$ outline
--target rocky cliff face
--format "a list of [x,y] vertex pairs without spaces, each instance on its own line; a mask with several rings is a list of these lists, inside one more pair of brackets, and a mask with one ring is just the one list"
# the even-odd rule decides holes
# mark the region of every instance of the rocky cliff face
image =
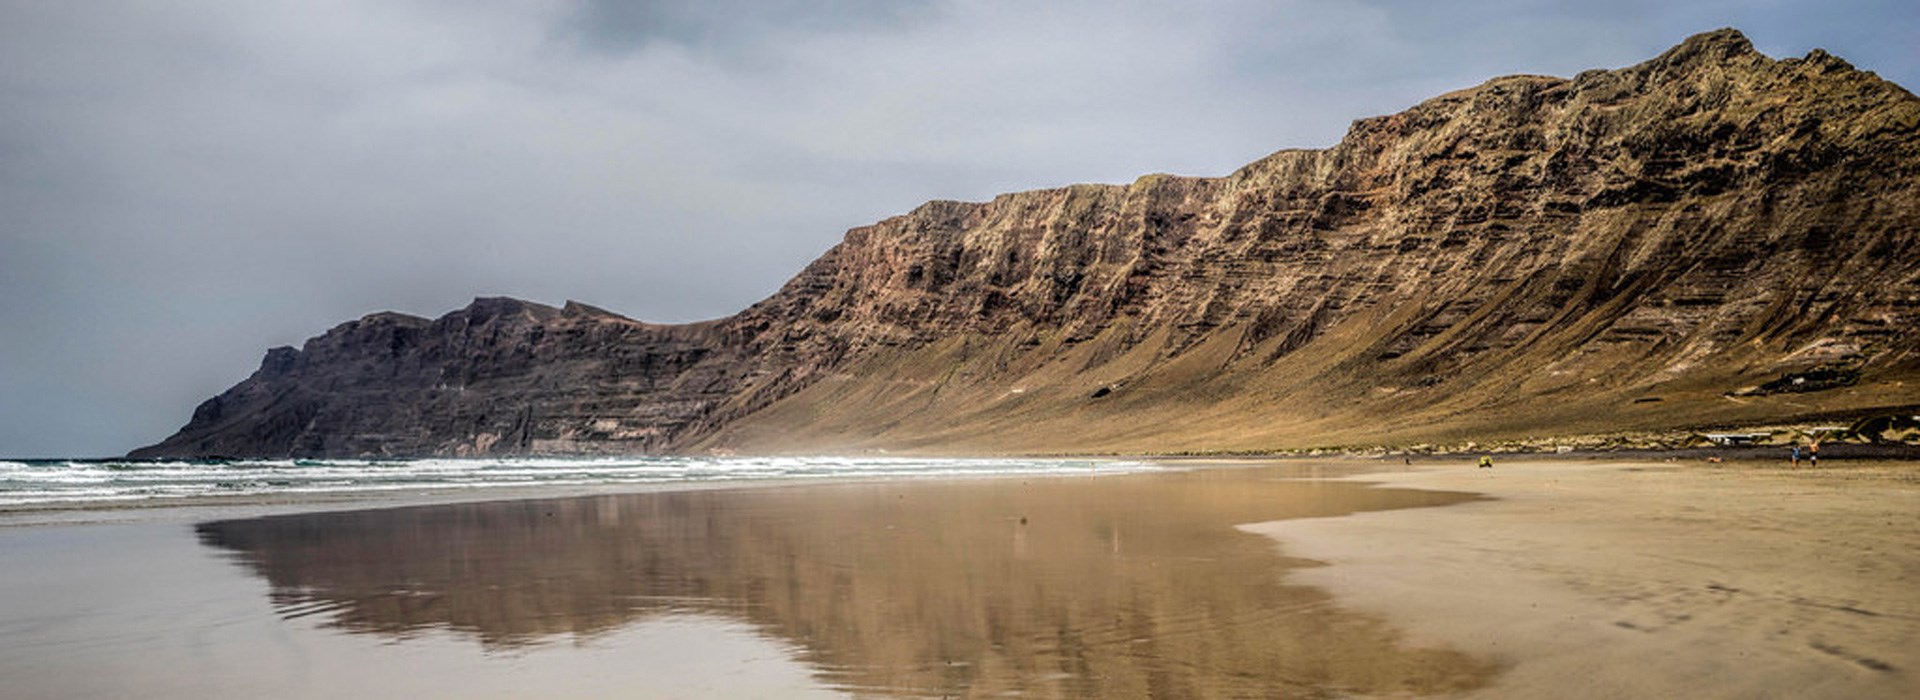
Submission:
[[253,377],[197,407],[189,426],[171,440],[135,454],[258,455],[456,455],[658,451],[738,383],[727,371],[733,366],[711,324],[663,326],[642,323],[575,302],[558,309],[513,299],[483,299],[434,321],[387,312],[340,325],[297,349],[273,348]]
[[988,203],[937,202],[849,234],[772,297],[728,319],[686,326],[648,325],[576,304],[561,309],[488,299],[434,321],[383,313],[343,325],[295,350],[275,349],[252,378],[202,405],[182,432],[135,455],[489,454],[885,448],[975,452],[1243,450],[1582,434],[1851,414],[1920,402],[1920,101],[1904,90],[1822,52],[1778,61],[1757,53],[1737,31],[1702,34],[1639,66],[1562,78],[1516,75],[1438,97],[1396,115],[1360,120],[1333,149],[1278,152],[1224,178],[1145,177],[1129,186],[1081,186],[1004,195]]

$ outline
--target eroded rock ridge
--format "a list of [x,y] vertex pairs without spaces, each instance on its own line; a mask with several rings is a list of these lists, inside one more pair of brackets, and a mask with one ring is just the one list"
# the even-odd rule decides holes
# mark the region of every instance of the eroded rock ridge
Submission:
[[[938,202],[852,232],[771,297],[727,319],[681,326],[650,325],[572,302],[564,308],[489,298],[436,320],[377,313],[268,356],[257,374],[200,406],[180,433],[134,454],[264,456],[445,455],[886,449],[961,452],[1252,450],[1580,434],[1847,415],[1920,403],[1920,99],[1823,51],[1777,61],[1757,52],[1735,30],[1700,34],[1644,64],[1571,77],[1510,76],[1444,95],[1397,114],[1360,120],[1332,149],[1281,151],[1218,179],[1151,175],[1125,186],[1090,185],[1008,194],[984,203]],[[1845,377],[1845,382],[1792,383],[1793,376]]]

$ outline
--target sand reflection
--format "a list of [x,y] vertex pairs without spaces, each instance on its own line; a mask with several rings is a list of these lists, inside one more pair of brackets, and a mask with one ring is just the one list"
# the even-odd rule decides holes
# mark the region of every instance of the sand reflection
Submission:
[[1383,622],[1334,608],[1321,590],[1281,583],[1286,561],[1267,538],[1238,531],[1234,524],[1453,502],[1461,496],[1278,479],[1275,471],[1246,469],[1094,478],[846,485],[610,496],[303,515],[208,523],[198,527],[203,543],[229,550],[270,584],[276,608],[286,617],[320,616],[331,629],[406,638],[427,630],[453,630],[494,649],[600,635],[648,617],[687,612],[728,615],[798,648],[824,684],[882,696],[1177,697],[1315,697],[1320,695],[1441,692],[1479,685],[1493,672],[1489,665],[1448,650],[1409,648]]

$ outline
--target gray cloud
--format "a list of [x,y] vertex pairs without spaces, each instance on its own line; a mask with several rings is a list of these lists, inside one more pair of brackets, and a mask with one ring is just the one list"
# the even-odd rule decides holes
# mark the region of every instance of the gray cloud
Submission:
[[164,436],[184,421],[192,405],[248,374],[268,345],[295,344],[337,322],[385,308],[433,316],[490,293],[554,302],[575,298],[649,320],[678,321],[726,315],[769,293],[845,231],[937,198],[981,199],[1006,191],[1085,181],[1124,182],[1148,171],[1218,175],[1279,148],[1329,146],[1354,118],[1398,110],[1428,96],[1512,72],[1564,74],[1639,61],[1699,30],[1739,25],[1767,52],[1795,56],[1819,45],[1908,86],[1916,84],[1915,12],[1884,2],[1549,3],[1500,0],[1444,4],[1380,0],[1149,2],[770,2],[672,3],[357,0],[346,2],[56,3],[0,0],[0,454],[112,454]]
[[732,51],[750,50],[773,33],[840,33],[896,29],[908,22],[927,18],[937,9],[933,0],[583,0],[576,3],[558,27],[561,36],[579,40],[592,49],[623,53],[639,50],[656,43]]

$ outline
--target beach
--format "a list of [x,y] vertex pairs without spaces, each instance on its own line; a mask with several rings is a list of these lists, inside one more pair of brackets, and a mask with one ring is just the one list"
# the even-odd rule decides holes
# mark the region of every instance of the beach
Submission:
[[1908,698],[1920,696],[1920,464],[1827,461],[1818,470],[1777,464],[1644,461],[1502,461],[1483,470],[1464,460],[1354,478],[1395,487],[1472,491],[1493,498],[1457,506],[1266,523],[1245,528],[1277,538],[1282,551],[1328,564],[1294,571],[1291,580],[1330,589],[1343,606],[1384,615],[1418,643],[1443,645],[1503,665],[1499,679],[1462,697],[1487,698],[1765,697]]
[[1493,470],[1433,457],[1410,467],[1393,460],[1166,461],[1177,471],[1069,477],[879,480],[721,488],[440,494],[210,503],[174,508],[18,514],[0,533],[0,667],[10,697],[969,697],[1130,698],[1191,697],[1912,697],[1920,626],[1920,470],[1911,464],[1842,465],[1798,472],[1759,466],[1612,460],[1500,461]]
[[173,514],[164,509],[108,524],[45,523],[0,529],[0,557],[19,565],[0,578],[0,664],[11,697],[471,697],[1313,697],[1331,695],[1425,695],[1477,687],[1492,678],[1494,666],[1448,649],[1404,644],[1393,626],[1374,616],[1343,610],[1324,590],[1285,581],[1294,561],[1237,524],[1395,508],[1445,506],[1470,496],[1313,480],[1318,465],[1290,465],[1069,477],[884,480],[423,504],[387,501],[367,509],[306,510],[307,505],[244,506],[295,511]]

